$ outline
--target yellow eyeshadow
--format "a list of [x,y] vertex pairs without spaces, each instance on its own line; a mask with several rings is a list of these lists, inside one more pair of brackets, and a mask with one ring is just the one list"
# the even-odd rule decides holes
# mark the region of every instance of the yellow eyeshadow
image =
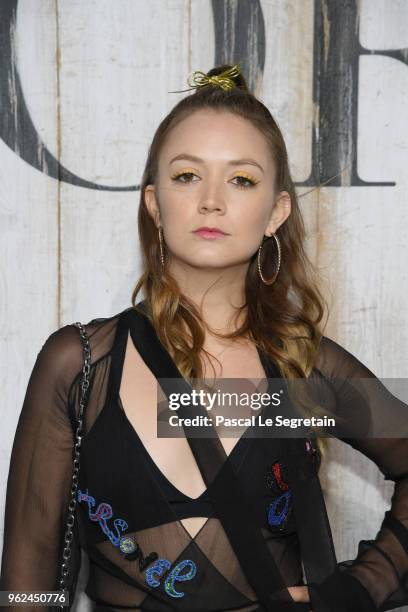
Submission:
[[[240,172],[240,173],[234,175],[232,178],[240,177],[245,178],[251,181],[255,184],[259,182],[258,180],[251,175],[244,172]],[[186,168],[176,172],[173,176],[172,174],[171,179],[174,179],[182,175],[187,173],[191,173],[196,174],[195,170],[191,168]]]
[[190,168],[185,168],[187,169],[182,169],[182,170],[177,172],[173,175],[171,177],[172,179],[176,178],[181,175],[185,173],[194,173],[195,175],[196,171],[194,169]]
[[234,175],[233,179],[234,178],[239,177],[245,178],[249,180],[254,182],[255,184],[260,181],[257,180],[257,179],[250,175],[244,172],[240,172],[239,174]]

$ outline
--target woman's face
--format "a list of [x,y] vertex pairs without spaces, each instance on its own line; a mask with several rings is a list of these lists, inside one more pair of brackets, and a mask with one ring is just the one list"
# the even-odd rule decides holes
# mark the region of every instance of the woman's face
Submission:
[[[290,195],[286,192],[274,193],[275,166],[264,137],[250,122],[231,113],[209,110],[197,111],[179,123],[170,133],[160,153],[158,177],[155,185],[148,185],[145,190],[145,199],[148,210],[157,226],[162,225],[165,244],[171,260],[200,269],[222,269],[247,263],[258,249],[264,235],[272,235],[290,214]],[[216,237],[211,237],[195,232],[201,227],[217,228],[226,233]]]

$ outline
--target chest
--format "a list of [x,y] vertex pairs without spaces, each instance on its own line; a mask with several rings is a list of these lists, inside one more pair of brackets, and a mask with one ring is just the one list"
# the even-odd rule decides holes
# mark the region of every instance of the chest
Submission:
[[[119,395],[125,413],[151,457],[160,470],[173,485],[190,498],[198,498],[206,488],[187,440],[183,438],[157,438],[157,381],[142,359],[129,336],[127,342]],[[211,359],[214,366],[216,377],[254,379],[254,383],[259,387],[260,379],[265,379],[265,374],[255,346],[246,344],[225,350],[214,345],[206,349],[218,357],[219,363]],[[220,439],[228,456],[239,439],[239,438],[228,437]],[[203,360],[204,377],[213,378],[214,374],[209,361]]]

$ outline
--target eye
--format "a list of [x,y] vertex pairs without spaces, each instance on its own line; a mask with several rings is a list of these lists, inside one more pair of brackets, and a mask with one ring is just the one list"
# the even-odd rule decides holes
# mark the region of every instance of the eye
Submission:
[[[237,175],[231,180],[239,179],[235,185],[240,189],[248,189],[256,185],[257,181],[256,180],[244,175]],[[193,176],[197,176],[194,172],[188,171],[184,171],[172,176],[172,180],[186,184],[194,182],[192,179]]]
[[242,180],[237,183],[236,182],[236,186],[241,189],[247,189],[253,187],[256,183],[256,181],[246,176],[242,175],[236,175],[233,180],[237,179],[241,179]]
[[171,177],[172,179],[178,182],[185,183],[189,183],[194,182],[191,180],[181,180],[182,177],[187,177],[198,176],[191,172],[182,172]]

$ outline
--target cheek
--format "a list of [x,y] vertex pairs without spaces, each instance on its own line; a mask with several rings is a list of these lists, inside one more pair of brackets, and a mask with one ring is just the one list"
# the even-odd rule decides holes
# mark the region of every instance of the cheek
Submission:
[[242,207],[236,210],[233,216],[233,226],[238,237],[239,236],[248,236],[248,239],[255,244],[261,241],[268,222],[269,215],[269,211],[266,211],[265,207],[260,205],[259,206],[253,205],[255,206]]
[[262,242],[269,218],[270,212],[264,205],[259,202],[253,202],[254,205],[241,209],[234,220],[234,234],[233,238],[235,244],[234,249],[235,253],[247,258],[252,257],[257,251]]
[[184,235],[185,235],[197,226],[198,219],[196,214],[192,207],[178,200],[173,202],[168,202],[168,204],[162,211],[162,218],[165,229],[166,235],[171,236],[175,239],[179,238]]
[[186,219],[194,213],[196,209],[192,197],[182,190],[170,185],[167,189],[162,191],[160,195],[159,204],[163,221],[169,225],[173,224],[174,220],[179,222]]

